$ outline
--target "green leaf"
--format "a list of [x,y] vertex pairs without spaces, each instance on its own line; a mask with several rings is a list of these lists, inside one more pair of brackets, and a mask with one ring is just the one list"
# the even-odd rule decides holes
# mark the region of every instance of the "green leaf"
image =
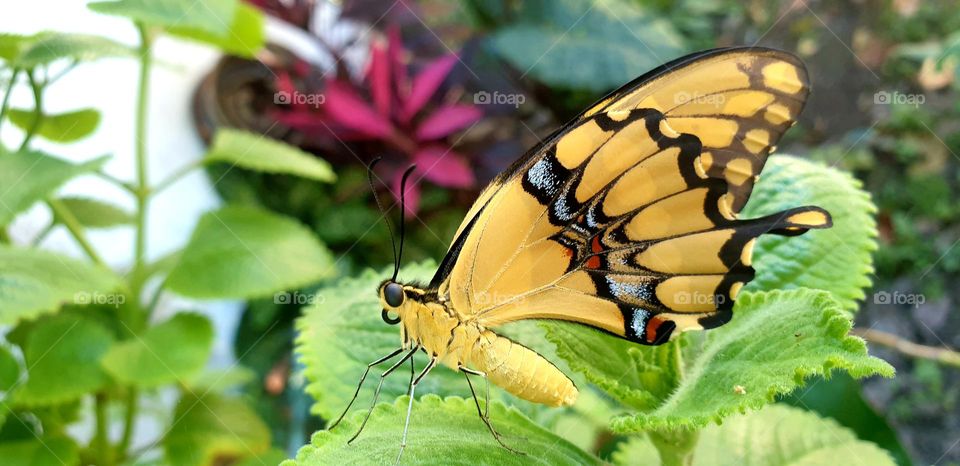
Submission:
[[197,298],[251,298],[262,297],[287,289],[294,289],[311,284],[330,276],[335,272],[332,255],[307,228],[294,220],[268,211],[249,207],[234,206],[207,213],[201,218],[178,263],[170,273],[166,282],[169,289],[185,296]]
[[263,47],[265,40],[264,17],[260,10],[241,1],[237,6],[227,32],[223,33],[212,33],[206,30],[177,27],[168,28],[168,32],[177,36],[213,45],[226,52],[242,57],[253,58],[257,52]]
[[207,361],[213,341],[213,327],[208,319],[198,314],[180,313],[166,321],[150,328],[142,334],[117,344],[110,349],[101,361],[101,365],[110,375],[123,384],[144,388],[154,387],[170,383],[184,384],[202,370]]
[[24,358],[28,373],[26,382],[15,391],[14,399],[17,404],[29,406],[61,404],[74,400],[100,389],[109,382],[109,376],[101,369],[100,360],[112,345],[114,337],[106,328],[92,320],[75,315],[65,315],[52,317],[37,323],[29,333],[24,351]]
[[0,33],[0,59],[1,59],[9,63],[15,62],[25,48],[26,48],[30,41],[34,39],[34,36],[6,33]]
[[233,366],[227,369],[211,370],[205,371],[187,381],[186,385],[195,392],[203,393],[208,392],[220,393],[236,387],[245,385],[255,380],[258,375],[252,370],[242,366]]
[[[36,134],[50,141],[62,143],[77,141],[93,133],[99,125],[101,117],[99,111],[92,109],[83,109],[74,111],[52,115],[44,115]],[[10,109],[8,114],[11,122],[26,132],[32,127],[36,115],[33,110]]]
[[88,7],[94,11],[105,14],[125,17],[147,25],[167,28],[174,27],[193,29],[205,31],[212,33],[223,34],[227,33],[229,29],[229,18],[233,18],[238,0],[205,0],[202,5],[197,5],[191,0],[120,0],[118,1],[100,1],[89,3]]
[[754,250],[756,278],[746,286],[747,290],[768,290],[806,287],[831,291],[847,311],[855,311],[858,307],[857,301],[865,298],[864,289],[870,286],[873,272],[873,253],[877,248],[877,226],[874,217],[876,209],[868,193],[862,190],[860,182],[847,173],[816,163],[788,156],[776,156],[769,159],[744,211],[744,218],[766,215],[801,205],[819,205],[831,213],[834,224],[830,229],[810,231],[800,237],[761,236]]
[[90,302],[89,298],[107,294],[122,287],[120,279],[108,269],[88,264],[50,252],[34,249],[26,249],[0,245],[0,325],[12,324],[23,319],[58,310],[63,304],[71,302]]
[[841,369],[858,378],[878,374],[890,377],[895,371],[888,363],[868,355],[866,346],[862,339],[847,334],[852,325],[842,308],[827,292],[804,289],[799,290],[744,293],[737,300],[733,320],[720,328],[707,332],[703,348],[689,366],[683,379],[666,401],[653,411],[614,418],[612,428],[619,432],[700,427],[739,411],[758,408],[772,401],[775,396],[788,393],[803,384],[806,377],[829,374],[832,369]]
[[192,0],[121,0],[115,1],[90,3],[88,7],[100,13],[123,16],[148,25],[162,28],[173,35],[202,42],[219,47],[225,51],[244,56],[250,57],[263,46],[265,39],[263,14],[256,9],[237,0],[204,0],[201,8]]
[[287,454],[283,451],[276,448],[272,448],[265,453],[257,455],[253,455],[237,463],[236,466],[270,466],[277,465],[287,459]]
[[225,162],[247,169],[271,173],[291,174],[324,182],[333,182],[336,178],[332,169],[328,163],[291,145],[250,132],[231,129],[221,129],[217,133],[212,146],[206,157],[207,162]]
[[675,348],[672,344],[655,347],[643,347],[623,339],[612,337],[585,326],[561,322],[545,322],[540,324],[547,330],[547,338],[556,345],[557,354],[570,364],[570,368],[585,375],[588,380],[626,405],[638,409],[651,409],[667,397],[674,386],[679,375],[672,372]]
[[0,443],[0,456],[3,460],[4,466],[57,466],[79,464],[78,448],[73,441],[65,437],[42,437],[10,442]]
[[82,226],[89,228],[107,228],[115,226],[132,224],[135,221],[133,215],[126,211],[110,203],[96,199],[76,197],[64,197],[59,199],[62,203],[76,218]]
[[[531,421],[518,411],[498,403],[492,405],[490,411],[491,420],[507,445],[528,455],[519,455],[499,446],[479,418],[473,401],[454,397],[444,399],[429,394],[413,404],[408,436],[408,444],[403,455],[403,464],[444,465],[458,463],[484,465],[528,465],[534,457],[539,464],[601,464],[599,460]],[[402,397],[392,404],[384,403],[377,406],[362,434],[352,445],[345,445],[347,441],[359,427],[363,413],[354,413],[333,431],[320,431],[314,434],[310,444],[300,449],[295,459],[284,462],[282,466],[313,466],[337,464],[388,464],[393,462],[399,451],[399,436],[402,431],[407,408],[407,397]]]
[[102,157],[77,165],[39,152],[24,151],[8,154],[0,154],[0,225],[8,225],[17,214],[27,209],[36,202],[44,199],[69,179],[82,174],[96,171],[101,168],[108,158]]
[[[304,374],[309,382],[305,390],[316,400],[310,412],[329,420],[335,419],[346,407],[367,364],[399,348],[401,343],[399,329],[383,322],[380,315],[381,308],[376,293],[377,285],[391,273],[367,270],[355,278],[341,279],[316,291],[314,305],[307,308],[297,322],[296,351],[305,367]],[[418,393],[462,394],[469,393],[463,377],[443,366],[436,369],[418,385]],[[407,368],[385,379],[381,394],[381,400],[391,400],[406,393],[408,383]],[[378,375],[389,366],[384,364],[371,372],[353,408],[357,410],[365,410],[373,398],[373,391],[379,379]],[[405,280],[428,280],[436,270],[436,264],[426,263],[405,266],[398,276]],[[424,367],[427,361],[426,356],[419,353],[415,357],[416,367]]]
[[807,387],[800,388],[782,399],[783,403],[810,411],[825,417],[831,418],[850,430],[859,438],[876,444],[891,454],[899,465],[911,465],[910,457],[897,437],[897,433],[886,419],[878,413],[863,397],[861,386],[857,381],[845,374],[837,374],[828,379],[818,378],[809,382]]
[[128,46],[100,36],[82,34],[52,33],[42,33],[30,38],[14,65],[26,69],[30,69],[62,59],[68,59],[76,61],[92,61],[100,58],[122,56],[135,56],[135,50]]
[[[20,366],[17,360],[7,347],[0,345],[0,392],[6,392],[15,386],[19,379],[20,375]],[[0,425],[2,425],[2,418],[0,418]]]
[[[788,466],[838,464],[895,465],[888,454],[873,444],[858,439],[852,432],[833,421],[802,410],[781,405],[773,405],[760,411],[728,418],[721,426],[713,425],[701,430],[699,441],[692,455],[692,466],[751,465]],[[661,465],[656,449],[644,437],[633,437],[619,448],[613,456],[614,463],[618,465],[635,465],[642,458],[643,465]]]
[[181,466],[204,466],[220,464],[228,464],[251,455],[265,453],[270,445],[270,433],[267,426],[249,406],[241,400],[208,393],[201,397],[185,392],[178,403],[173,417],[176,421],[164,439],[163,444],[167,459],[170,464]]
[[603,0],[592,4],[571,0],[555,1],[535,1],[524,4],[520,22],[499,29],[492,35],[492,44],[499,55],[524,74],[529,74],[552,86],[601,92],[617,87],[683,52],[681,37],[669,22],[645,13],[634,4],[621,0]]

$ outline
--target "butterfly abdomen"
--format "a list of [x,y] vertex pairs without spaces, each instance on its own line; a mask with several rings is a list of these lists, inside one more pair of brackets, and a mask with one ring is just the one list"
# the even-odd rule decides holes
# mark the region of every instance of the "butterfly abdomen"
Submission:
[[517,397],[530,401],[556,407],[572,405],[577,399],[578,391],[572,381],[550,362],[534,351],[485,329],[479,336],[475,344],[462,355],[471,368],[484,372],[491,382],[503,388]]

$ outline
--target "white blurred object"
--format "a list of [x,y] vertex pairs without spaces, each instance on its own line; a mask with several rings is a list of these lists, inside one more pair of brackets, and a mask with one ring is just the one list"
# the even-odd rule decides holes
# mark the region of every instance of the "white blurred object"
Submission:
[[[72,144],[61,145],[34,138],[33,148],[79,163],[106,154],[113,155],[104,172],[116,178],[131,181],[135,179],[134,132],[139,63],[133,58],[112,58],[81,64],[45,90],[43,106],[48,114],[90,107],[101,111],[101,125],[92,136]],[[191,108],[193,90],[221,56],[218,51],[210,47],[163,36],[155,43],[149,100],[148,129],[148,172],[151,186],[203,155],[205,147],[194,129]],[[72,0],[35,0],[28,2],[5,2],[0,20],[1,32],[28,34],[46,30],[100,35],[134,46],[139,42],[133,23],[121,18],[94,13],[85,6],[87,2]],[[201,171],[196,171],[152,199],[147,224],[147,259],[154,260],[183,247],[201,214],[221,205],[210,179]],[[163,321],[179,310],[201,311],[213,321],[216,335],[210,367],[227,367],[237,362],[231,346],[241,314],[242,301],[194,301],[166,294],[159,302],[156,318]],[[339,7],[320,1],[312,22],[334,45],[353,44],[344,54],[348,70],[359,73],[366,59],[369,27],[337,21]],[[277,19],[267,18],[267,36],[319,67],[332,69],[334,60],[306,33]],[[103,230],[88,230],[88,237],[107,263],[122,273],[130,268],[135,234],[130,226]],[[86,176],[71,181],[59,192],[109,201],[133,211],[136,202],[128,193],[96,177]],[[36,206],[18,218],[9,231],[15,242],[22,244],[30,241],[49,224],[51,215],[44,206]],[[63,228],[59,227],[42,242],[42,247],[79,258],[84,254]],[[162,434],[164,419],[140,418],[137,422],[135,449]],[[11,97],[12,108],[32,108],[33,98],[26,86],[19,85]],[[0,129],[6,147],[18,147],[23,133],[8,123]],[[176,400],[162,396],[149,403],[171,404]],[[77,432],[82,437],[91,433]]]

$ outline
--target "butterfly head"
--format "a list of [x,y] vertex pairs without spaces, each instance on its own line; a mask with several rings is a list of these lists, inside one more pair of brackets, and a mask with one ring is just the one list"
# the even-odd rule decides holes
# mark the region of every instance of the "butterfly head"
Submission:
[[[383,282],[379,288],[379,296],[381,304],[383,308],[381,316],[384,321],[389,324],[394,325],[400,322],[400,311],[406,300],[404,286],[391,279]],[[390,317],[391,313],[397,315],[397,318]]]

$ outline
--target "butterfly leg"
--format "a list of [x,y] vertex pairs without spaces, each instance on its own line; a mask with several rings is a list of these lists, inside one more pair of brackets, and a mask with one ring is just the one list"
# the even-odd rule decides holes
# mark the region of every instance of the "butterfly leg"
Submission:
[[370,371],[373,367],[390,359],[391,359],[401,353],[405,349],[401,347],[387,355],[368,364],[357,386],[355,393],[343,412],[328,428],[330,431],[340,423],[357,398],[364,382]]
[[[489,380],[484,372],[473,370],[461,365],[459,369],[464,375],[467,382],[476,405],[479,417],[484,423],[496,441],[504,448],[516,454],[525,455],[525,453],[514,449],[508,446],[502,441],[501,436],[493,427],[489,417],[490,393],[490,385]],[[469,376],[472,375],[481,377],[486,381],[485,396],[485,401],[483,410],[481,410],[480,404]]]
[[414,355],[419,348],[417,345],[408,352],[396,363],[381,374],[379,382],[374,394],[374,398],[368,411],[359,429],[347,442],[347,444],[351,444],[361,433],[370,417],[379,397],[383,382],[387,376],[399,367]]
[[412,381],[409,388],[409,397],[408,408],[399,452],[395,464],[399,465],[406,444],[408,429],[412,410],[412,406],[414,401],[415,389],[420,382],[436,365],[438,361],[434,356],[420,374],[414,379]]

